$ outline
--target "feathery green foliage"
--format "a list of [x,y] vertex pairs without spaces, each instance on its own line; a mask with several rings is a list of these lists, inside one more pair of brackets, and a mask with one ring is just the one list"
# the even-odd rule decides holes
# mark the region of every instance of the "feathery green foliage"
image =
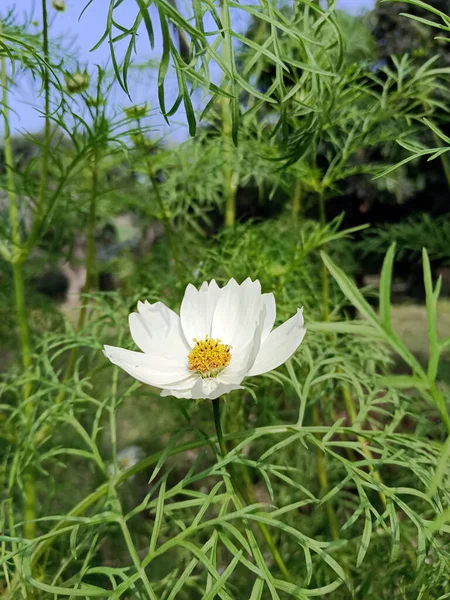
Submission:
[[[377,71],[352,62],[359,54],[350,44],[333,2],[325,8],[309,0],[288,7],[262,0],[255,4],[195,0],[182,8],[164,0],[135,2],[131,28],[117,22],[118,3],[110,1],[100,42],[110,44],[113,71],[83,72],[62,43],[52,39],[45,0],[38,32],[31,23],[20,24],[14,11],[1,16],[0,47],[4,133],[0,209],[0,459],[0,590],[4,598],[137,598],[159,600],[362,598],[367,600],[447,597],[449,592],[450,476],[449,386],[439,375],[448,357],[450,338],[440,340],[437,322],[441,281],[434,282],[429,258],[448,258],[444,223],[426,218],[376,232],[365,244],[373,251],[399,237],[399,252],[421,251],[429,343],[427,365],[412,353],[408,339],[400,339],[392,318],[391,288],[395,262],[395,245],[386,248],[376,308],[354,282],[359,258],[353,238],[363,227],[343,228],[343,216],[327,220],[326,209],[354,174],[388,174],[386,163],[399,136],[408,151],[411,138],[431,128],[444,142],[448,139],[431,119],[441,115],[449,68],[403,56]],[[280,323],[303,305],[307,329],[305,341],[284,367],[245,382],[245,388],[221,400],[222,412],[213,412],[209,402],[160,398],[158,390],[135,381],[104,358],[104,343],[132,347],[126,319],[138,300],[161,301],[177,311],[186,285],[214,278],[219,282],[259,278],[264,291],[275,293]],[[184,103],[191,138],[174,148],[165,147],[155,134],[148,105],[115,110],[110,99],[115,81],[130,93],[135,39],[143,26],[153,47],[156,26],[163,32],[158,67],[159,109],[168,121]],[[37,79],[45,106],[43,135],[30,136],[21,147],[10,128],[11,93],[21,70]],[[55,266],[81,281],[78,298],[59,307],[36,291],[35,274]],[[177,77],[177,95],[170,108],[164,83],[171,70]],[[191,94],[198,88],[205,94],[201,111],[195,111]],[[243,14],[252,21],[246,33],[234,30]],[[222,72],[220,84],[211,83],[212,64]],[[125,40],[128,46],[122,62],[116,48]],[[115,290],[105,291],[107,274]]]

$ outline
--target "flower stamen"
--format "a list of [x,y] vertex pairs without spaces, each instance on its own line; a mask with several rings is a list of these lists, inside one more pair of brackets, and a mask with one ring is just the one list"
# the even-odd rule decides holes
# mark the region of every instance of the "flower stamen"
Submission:
[[230,355],[231,346],[223,344],[220,339],[211,339],[207,334],[204,340],[198,340],[194,338],[195,345],[188,355],[188,361],[189,369],[197,373],[203,378],[210,377],[214,377],[226,367],[231,362],[231,353]]

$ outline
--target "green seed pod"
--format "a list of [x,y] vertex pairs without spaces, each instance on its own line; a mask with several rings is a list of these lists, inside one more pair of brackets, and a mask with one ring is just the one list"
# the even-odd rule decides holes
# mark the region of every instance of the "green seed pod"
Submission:
[[147,103],[146,103],[142,105],[134,105],[130,107],[124,109],[124,111],[127,117],[131,119],[139,119],[145,117],[148,112],[149,108]]
[[52,0],[52,4],[53,8],[60,12],[64,12],[66,8],[65,1],[66,0]]
[[87,71],[82,72],[78,71],[74,73],[65,73],[64,77],[68,92],[71,93],[79,93],[87,89],[89,82],[89,76]]

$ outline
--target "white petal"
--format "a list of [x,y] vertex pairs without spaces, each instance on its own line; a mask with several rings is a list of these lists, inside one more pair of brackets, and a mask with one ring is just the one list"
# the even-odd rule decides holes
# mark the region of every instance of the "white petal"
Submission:
[[163,389],[161,392],[161,397],[173,397],[181,399],[193,399],[192,396],[192,388],[185,390],[167,389]]
[[185,341],[182,331],[179,316],[173,311],[160,302],[153,304],[138,302],[138,313],[132,313],[129,317],[129,324],[132,337],[136,345],[144,352],[154,355],[163,355],[168,358],[183,355],[183,357],[187,356],[190,348]]
[[187,378],[171,384],[170,389],[174,390],[185,391],[192,388],[195,384],[199,378],[199,376],[197,373],[193,373],[189,370],[189,375]]
[[208,285],[205,281],[198,291],[191,283],[187,286],[180,310],[181,325],[186,339],[191,348],[195,345],[193,339],[205,339],[206,335],[211,335],[211,323],[216,304],[222,291],[213,279]]
[[254,376],[273,370],[285,362],[295,351],[303,340],[306,330],[303,326],[304,323],[302,311],[299,309],[296,314],[283,324],[271,332],[263,343],[254,364],[247,375]]
[[170,327],[170,325],[179,321],[178,315],[161,302],[157,302],[152,304],[147,301],[143,302],[138,302],[138,312],[145,317],[146,321],[150,325],[152,330],[158,330]]
[[208,335],[212,337],[211,333],[213,317],[219,297],[222,292],[215,280],[211,280],[209,284],[206,282],[203,283],[201,289],[203,292],[208,294],[207,305],[207,310],[206,321],[208,329]]
[[263,343],[271,331],[275,322],[276,316],[276,304],[274,295],[271,293],[262,294],[262,299],[263,305],[266,310],[266,314],[261,335],[261,343]]
[[206,378],[204,379],[200,378],[191,390],[193,399],[216,399],[234,390],[242,389],[241,385],[234,383],[222,383],[216,378]]
[[166,387],[167,388],[162,389],[161,394],[162,397],[173,396],[179,398],[192,398],[192,389],[199,378],[199,375],[190,375],[189,377],[183,380]]
[[149,385],[157,387],[166,387],[186,379],[191,376],[191,372],[188,370],[187,361],[181,362],[174,359],[168,359],[164,357],[157,357],[116,347],[108,346],[104,346],[104,355],[114,364],[120,367],[137,380]]
[[261,337],[266,318],[266,310],[264,306],[260,313],[259,321],[252,335],[245,346],[241,346],[232,351],[230,365],[219,374],[217,378],[220,382],[230,384],[240,384],[252,367],[260,351],[261,345]]
[[228,283],[222,290],[214,313],[211,332],[211,336],[215,339],[221,339],[223,343],[230,344],[235,351],[241,346],[246,346],[254,331],[260,316],[262,306],[260,281],[253,282],[249,279],[245,280],[240,287],[233,278]]
[[234,390],[243,389],[240,385],[232,384],[225,384],[218,382],[213,378],[208,378],[202,379],[200,378],[192,388],[184,390],[170,389],[163,389],[160,395],[164,397],[173,396],[177,398],[190,399],[215,399]]

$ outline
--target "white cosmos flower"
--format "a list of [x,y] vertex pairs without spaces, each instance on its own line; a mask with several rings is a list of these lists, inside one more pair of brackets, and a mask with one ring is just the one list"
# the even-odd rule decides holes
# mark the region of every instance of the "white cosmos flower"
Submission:
[[[136,445],[132,445],[124,448],[117,454],[117,464],[120,470],[124,471],[132,467],[137,464],[140,460],[144,458],[145,453],[144,453],[143,449]],[[111,476],[113,476],[115,472],[114,466],[112,463],[108,465],[108,471]],[[133,478],[134,476],[130,477]]]
[[221,289],[213,279],[210,283],[204,282],[198,291],[191,283],[187,286],[180,310],[180,316],[160,302],[154,304],[138,302],[138,312],[130,314],[129,323],[132,338],[142,353],[105,345],[104,353],[110,361],[141,382],[161,389],[161,396],[196,399],[215,399],[233,390],[242,389],[241,384],[245,377],[261,374],[273,370],[285,362],[295,351],[300,344],[305,334],[302,310],[298,309],[296,314],[279,327],[273,330],[276,314],[275,297],[270,293],[261,294],[260,282],[247,279],[240,285],[233,278]]

